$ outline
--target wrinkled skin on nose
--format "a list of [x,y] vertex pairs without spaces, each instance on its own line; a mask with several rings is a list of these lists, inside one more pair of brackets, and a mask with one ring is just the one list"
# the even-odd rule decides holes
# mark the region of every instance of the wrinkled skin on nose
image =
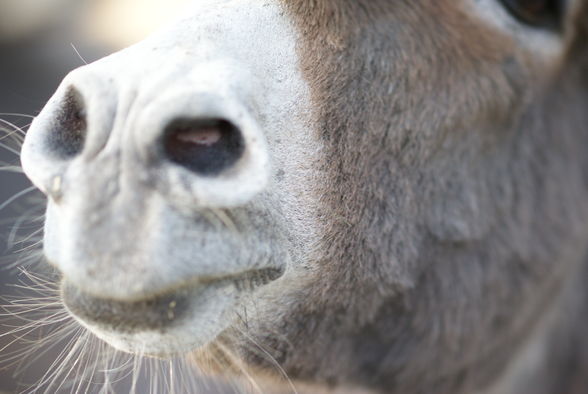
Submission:
[[[187,349],[208,342],[231,322],[232,312],[243,296],[262,286],[280,288],[281,276],[297,277],[298,264],[314,243],[315,214],[309,201],[312,178],[307,174],[315,158],[308,146],[318,147],[309,129],[308,89],[301,75],[295,47],[297,35],[277,2],[237,1],[218,1],[198,4],[185,18],[137,45],[75,71],[68,75],[29,131],[22,153],[23,168],[31,179],[48,197],[44,250],[47,260],[63,273],[65,304],[82,323],[122,350],[161,354]],[[124,320],[133,304],[144,313],[145,323],[142,327],[140,315]],[[168,314],[174,318],[162,326],[148,323]]]

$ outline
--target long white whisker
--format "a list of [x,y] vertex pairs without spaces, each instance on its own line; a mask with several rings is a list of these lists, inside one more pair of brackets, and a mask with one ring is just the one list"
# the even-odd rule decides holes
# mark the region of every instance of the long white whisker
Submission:
[[141,367],[142,357],[143,356],[137,355],[134,357],[133,364],[133,371],[132,382],[130,392],[130,394],[136,394],[137,386]]
[[34,116],[29,114],[17,113],[0,113],[0,116],[11,116],[20,117],[24,117],[28,118],[33,119],[36,117]]
[[73,43],[70,43],[71,46],[81,61],[86,65],[89,63],[83,58],[78,50]]
[[26,213],[22,215],[18,219],[13,225],[10,232],[6,242],[9,248],[10,248],[17,243],[23,244],[30,239],[36,235],[42,233],[44,227],[40,226],[35,226],[35,230],[30,234],[28,236],[24,237],[17,242],[16,239],[18,232],[25,222],[31,222],[35,219],[30,214]]
[[0,205],[0,210],[4,209],[6,207],[19,198],[31,192],[37,188],[35,186],[31,186],[17,193],[11,197],[1,204]]
[[24,134],[19,130],[12,130],[14,131],[7,132],[4,136],[0,137],[0,141],[11,138],[21,145],[24,140],[22,135],[20,134]]
[[233,365],[236,366],[243,375],[247,380],[253,390],[258,393],[263,393],[263,391],[253,376],[249,372],[247,367],[244,362],[234,355],[232,351],[225,345],[218,340],[215,344],[222,353],[224,357],[228,358]]
[[298,394],[298,392],[293,382],[283,368],[271,354],[260,344],[256,341],[243,330],[242,331],[238,326],[237,329],[241,335],[242,335],[246,338],[258,348],[272,363],[278,370],[283,377],[285,378],[293,392],[293,393]]
[[[56,365],[58,365],[67,358],[66,356],[75,345],[78,341],[80,334],[79,332],[73,336],[64,347],[47,370],[47,371],[35,385],[36,386],[30,389],[25,393],[33,393],[36,388],[41,387],[60,374],[60,369],[55,368]],[[49,391],[45,390],[46,394]]]
[[[20,132],[24,135],[25,133],[23,129],[24,128],[30,126],[31,123],[28,123],[27,125],[20,127],[15,124],[4,119],[0,118],[0,123],[2,123],[8,126],[14,130],[16,130]],[[0,115],[5,116],[4,114],[0,114]]]
[[6,172],[21,173],[21,174],[24,173],[24,172],[20,166],[12,165],[7,164],[7,165],[0,166],[0,171]]
[[[60,368],[62,369],[57,369],[58,373],[52,378],[50,383],[45,392],[58,392],[63,385],[78,361],[80,356],[80,350],[85,342],[84,340],[87,334],[85,333],[78,336],[73,347],[69,351],[67,355],[61,363]],[[67,372],[55,390],[52,390],[53,386],[57,383],[57,379],[63,372]],[[72,359],[75,359],[73,364],[69,371],[65,369],[68,364]]]
[[10,147],[4,143],[0,143],[0,147],[1,147],[17,156],[18,157],[20,157],[20,152],[15,149],[14,149]]

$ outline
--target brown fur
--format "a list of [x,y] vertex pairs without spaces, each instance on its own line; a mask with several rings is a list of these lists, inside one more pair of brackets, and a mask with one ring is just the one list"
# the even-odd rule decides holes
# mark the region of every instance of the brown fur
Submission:
[[[451,0],[325,0],[285,1],[290,14],[297,21],[304,40],[299,49],[305,75],[311,85],[319,134],[329,148],[323,163],[329,174],[318,191],[323,220],[330,224],[313,284],[295,294],[287,294],[280,310],[290,305],[287,311],[249,331],[259,342],[268,347],[292,379],[336,386],[358,386],[388,393],[471,393],[494,384],[533,332],[544,326],[547,333],[543,340],[552,356],[516,386],[525,393],[580,393],[587,370],[585,337],[575,325],[585,321],[586,295],[582,281],[572,278],[588,278],[584,264],[588,234],[588,203],[586,150],[588,133],[588,29],[588,5],[584,1],[574,20],[567,23],[568,51],[554,68],[541,62],[509,37],[463,11],[463,2]],[[273,371],[268,361],[243,347],[243,354],[250,363]],[[551,310],[558,315],[549,326],[542,317]]]

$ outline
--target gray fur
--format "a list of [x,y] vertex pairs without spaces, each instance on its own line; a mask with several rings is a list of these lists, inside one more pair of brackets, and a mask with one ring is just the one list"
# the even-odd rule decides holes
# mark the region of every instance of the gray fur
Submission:
[[307,40],[300,54],[307,77],[311,81],[321,135],[330,148],[327,157],[332,181],[320,191],[325,217],[343,219],[332,222],[323,238],[324,252],[315,282],[298,293],[294,307],[278,322],[266,322],[270,332],[281,331],[287,342],[258,333],[259,339],[278,349],[277,358],[293,377],[337,385],[353,384],[391,393],[469,393],[491,387],[550,312],[560,313],[540,341],[547,343],[546,359],[522,381],[504,386],[513,393],[583,393],[586,387],[578,384],[586,373],[585,340],[581,334],[587,299],[583,283],[586,277],[585,259],[588,230],[586,139],[588,135],[588,64],[585,44],[588,7],[582,2],[567,24],[569,49],[553,74],[533,62],[533,55],[511,44],[496,45],[492,30],[460,13],[458,1],[322,1],[288,4]]

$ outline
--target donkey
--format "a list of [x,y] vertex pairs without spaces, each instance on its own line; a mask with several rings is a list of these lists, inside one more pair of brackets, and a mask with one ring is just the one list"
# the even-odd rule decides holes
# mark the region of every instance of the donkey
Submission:
[[47,197],[43,255],[61,273],[61,300],[74,318],[101,340],[124,352],[163,358],[189,354],[196,364],[223,373],[243,368],[260,382],[262,392],[481,393],[578,393],[586,390],[588,343],[583,332],[587,321],[588,158],[588,1],[577,0],[198,0],[178,21],[135,45],[70,73],[28,131],[22,151],[22,167],[29,178]]

